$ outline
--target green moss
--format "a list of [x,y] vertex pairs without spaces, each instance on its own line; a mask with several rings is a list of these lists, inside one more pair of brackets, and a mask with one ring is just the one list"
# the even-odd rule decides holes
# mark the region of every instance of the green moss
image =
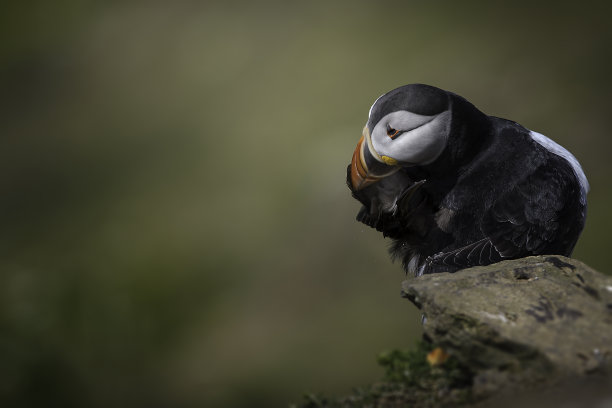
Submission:
[[426,359],[427,354],[434,349],[432,345],[424,341],[419,341],[414,350],[394,350],[381,352],[378,356],[378,362],[385,370],[385,380],[393,382],[404,382],[411,385],[418,384],[421,378],[428,376],[431,372],[431,368]]
[[385,372],[383,381],[369,386],[354,389],[351,395],[339,398],[330,398],[317,394],[306,394],[302,403],[293,407],[309,408],[332,407],[361,407],[365,406],[380,407],[401,407],[405,406],[418,407],[457,406],[470,402],[472,400],[470,390],[472,375],[468,368],[462,367],[456,359],[451,356],[443,364],[433,367],[427,362],[427,356],[436,346],[423,340],[416,344],[415,348],[410,350],[393,350],[381,352],[378,357],[378,363],[384,368]]
[[411,350],[395,350],[383,352],[379,354],[378,359],[379,364],[385,368],[385,380],[391,382],[402,382],[408,385],[412,385],[421,386],[428,382],[435,381],[446,381],[450,387],[463,387],[471,385],[472,374],[467,368],[460,365],[457,359],[451,356],[443,364],[433,367],[427,362],[427,356],[436,346],[421,339],[416,345],[415,349]]

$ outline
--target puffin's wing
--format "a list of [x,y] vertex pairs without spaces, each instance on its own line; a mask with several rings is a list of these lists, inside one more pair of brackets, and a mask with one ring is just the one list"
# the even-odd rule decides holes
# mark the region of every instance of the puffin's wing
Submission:
[[425,266],[424,273],[447,272],[453,272],[459,269],[465,268],[473,266],[486,265],[501,261],[503,258],[500,253],[496,249],[490,238],[485,238],[470,244],[452,251],[437,254],[428,258]]
[[557,235],[561,233],[560,219],[568,198],[575,193],[567,177],[563,176],[559,167],[545,163],[529,175],[520,183],[497,199],[483,218],[481,228],[502,258],[516,258],[529,255],[542,254]]
[[468,245],[451,251],[434,255],[428,259],[425,273],[437,272],[446,269],[451,271],[467,267],[490,264],[506,259],[512,259],[531,255],[542,254],[558,234],[563,234],[560,217],[569,194],[575,194],[567,178],[564,178],[558,168],[545,163],[505,193],[499,196],[482,217],[481,228],[484,238]]

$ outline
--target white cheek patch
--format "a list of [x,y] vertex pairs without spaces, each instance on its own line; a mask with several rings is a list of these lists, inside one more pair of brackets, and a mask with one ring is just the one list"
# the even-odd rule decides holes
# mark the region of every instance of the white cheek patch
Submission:
[[[428,164],[436,160],[445,148],[448,138],[451,113],[447,110],[438,115],[430,116],[420,115],[406,111],[399,111],[388,114],[379,121],[372,132],[372,146],[380,156],[386,156],[394,159],[401,163],[423,165]],[[392,140],[387,134],[387,125],[403,132]]]
[[530,135],[532,139],[552,153],[561,157],[567,161],[571,166],[578,179],[581,189],[581,201],[584,205],[586,202],[586,195],[590,188],[588,181],[581,166],[576,158],[567,150],[549,138],[539,133],[530,130]]

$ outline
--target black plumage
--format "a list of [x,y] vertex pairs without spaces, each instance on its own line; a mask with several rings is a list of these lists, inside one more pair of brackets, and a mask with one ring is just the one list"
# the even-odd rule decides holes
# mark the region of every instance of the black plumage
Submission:
[[[485,115],[461,96],[426,85],[414,84],[396,89],[380,97],[372,107],[362,140],[356,150],[348,169],[347,182],[353,196],[363,204],[357,216],[357,220],[380,231],[393,240],[390,250],[393,258],[401,260],[405,270],[417,274],[449,271],[532,255],[555,254],[570,256],[584,225],[586,214],[586,195],[588,183],[578,163],[571,154],[550,140],[511,121]],[[402,148],[423,149],[424,155],[393,151],[402,136],[406,139]],[[400,160],[394,157],[419,157],[413,163]],[[407,129],[393,129],[394,122]],[[384,149],[392,159],[378,151]],[[381,128],[386,128],[386,136],[382,134]],[[425,142],[434,147],[422,147]]]

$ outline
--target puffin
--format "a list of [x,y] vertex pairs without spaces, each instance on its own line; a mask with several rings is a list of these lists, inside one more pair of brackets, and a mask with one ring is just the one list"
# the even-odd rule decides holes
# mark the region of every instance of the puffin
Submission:
[[368,119],[347,170],[347,183],[353,197],[363,204],[357,215],[358,221],[381,232],[392,240],[389,251],[393,260],[401,260],[404,271],[416,276],[441,272],[455,272],[461,269],[534,255],[557,255],[570,256],[585,224],[589,183],[577,159],[567,150],[552,140],[513,121],[487,115],[457,94],[424,84],[410,84],[392,90],[379,97],[369,109]]

